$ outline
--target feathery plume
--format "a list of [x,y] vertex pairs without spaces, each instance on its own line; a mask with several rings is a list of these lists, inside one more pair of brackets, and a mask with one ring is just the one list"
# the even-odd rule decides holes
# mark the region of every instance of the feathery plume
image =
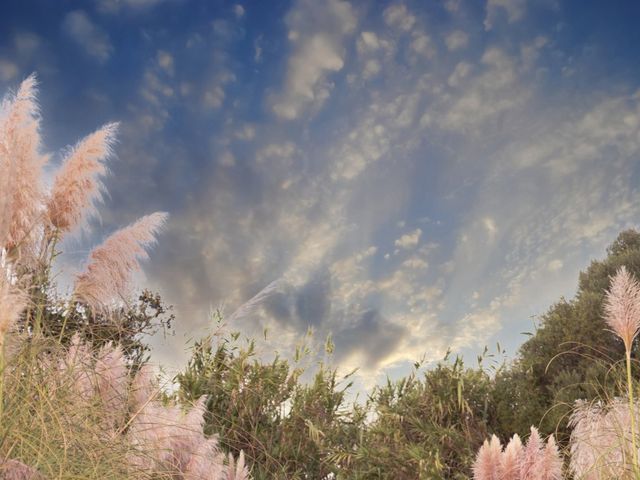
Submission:
[[606,293],[604,305],[605,317],[607,323],[612,329],[623,341],[626,349],[630,352],[632,343],[640,328],[640,285],[637,281],[627,270],[623,265],[612,278],[610,288]]
[[32,467],[26,465],[18,460],[10,459],[4,460],[0,458],[0,478],[7,480],[43,480],[46,478]]
[[552,434],[548,439],[543,452],[541,461],[540,480],[562,480],[562,460],[560,457],[559,450]]
[[173,453],[171,447],[172,427],[181,414],[176,407],[170,406],[166,407],[153,400],[145,404],[141,411],[137,412],[127,433],[133,449],[129,459],[132,467],[152,471],[166,471],[172,466]]
[[127,401],[127,392],[129,381],[128,370],[122,349],[119,345],[114,347],[112,343],[108,343],[102,347],[98,354],[94,369],[96,377],[96,390],[103,407],[105,414],[104,422],[110,429],[121,422],[126,411]]
[[245,459],[243,450],[241,451],[238,458],[238,462],[234,462],[233,456],[229,452],[228,458],[227,475],[226,480],[249,480],[249,472],[245,464]]
[[134,413],[142,409],[146,403],[150,402],[156,397],[159,390],[156,381],[155,375],[150,364],[145,363],[138,371],[132,382],[130,395],[132,407]]
[[523,453],[523,449],[520,437],[515,433],[507,445],[502,455],[500,463],[499,474],[500,480],[519,480],[520,463]]
[[141,218],[136,222],[114,233],[101,245],[95,248],[91,253],[89,263],[85,272],[76,277],[74,295],[85,302],[95,310],[101,308],[107,308],[108,304],[118,298],[126,298],[132,272],[140,269],[140,260],[147,258],[146,249],[154,243],[156,234],[166,222],[167,214],[161,211]]
[[93,368],[93,359],[87,345],[82,342],[78,333],[75,333],[72,338],[70,346],[64,359],[60,361],[60,370],[69,373],[72,379],[74,389],[79,398],[86,402],[90,401],[94,394],[94,386],[95,380],[92,376]]
[[103,186],[99,178],[106,173],[105,161],[110,157],[118,125],[117,123],[110,123],[84,138],[69,152],[56,176],[47,208],[49,222],[56,228],[64,232],[71,231],[80,224],[84,215],[94,213],[95,204],[101,197],[103,190]]
[[485,440],[484,444],[479,450],[473,467],[474,479],[477,480],[497,480],[498,478],[501,455],[501,445],[499,440],[494,434],[490,441]]
[[172,429],[171,442],[171,447],[173,451],[174,463],[174,468],[178,471],[183,472],[186,468],[192,455],[196,452],[199,444],[204,441],[203,433],[205,405],[206,397],[202,396],[196,403],[180,420]]
[[220,452],[217,437],[211,437],[200,444],[189,460],[184,473],[184,480],[223,480],[229,468],[224,466],[224,455]]
[[627,403],[619,398],[613,400],[609,405],[604,406],[599,402],[590,404],[584,401],[576,401],[573,413],[570,418],[569,425],[572,429],[570,441],[570,450],[571,454],[570,469],[576,478],[587,480],[596,480],[614,478],[624,478],[632,469],[632,446],[630,426],[630,413]]
[[40,154],[40,121],[36,99],[36,79],[34,74],[23,81],[16,93],[3,100],[0,118],[0,176],[3,180],[0,186],[0,211],[4,217],[0,219],[0,230],[2,245],[8,250],[19,249],[20,253],[29,254],[36,236],[39,217],[43,198],[42,185],[42,170],[48,160],[48,156]]
[[542,442],[538,430],[532,426],[530,435],[525,448],[524,449],[520,466],[520,475],[523,480],[528,480],[536,478],[535,476],[539,470],[539,465],[542,452]]

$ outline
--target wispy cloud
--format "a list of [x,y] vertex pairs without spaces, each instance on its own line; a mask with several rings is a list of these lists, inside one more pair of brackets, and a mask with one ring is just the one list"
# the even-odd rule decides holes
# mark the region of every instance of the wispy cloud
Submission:
[[349,2],[341,0],[331,0],[322,4],[309,0],[298,0],[287,16],[288,36],[292,51],[288,64],[284,87],[282,92],[271,99],[273,112],[282,119],[291,120],[298,118],[306,108],[319,109],[328,98],[333,87],[328,78],[332,72],[338,72],[343,68],[346,54],[343,43],[347,36],[354,31],[357,21],[356,15]]
[[113,48],[108,34],[91,20],[87,13],[81,10],[76,10],[66,14],[62,25],[63,31],[87,53],[101,63],[107,62],[113,52]]

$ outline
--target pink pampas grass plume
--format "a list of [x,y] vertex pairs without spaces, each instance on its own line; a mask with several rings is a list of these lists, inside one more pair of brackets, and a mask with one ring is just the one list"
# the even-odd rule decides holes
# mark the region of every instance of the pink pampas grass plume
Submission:
[[76,277],[74,295],[86,303],[95,310],[108,308],[109,303],[117,299],[123,299],[127,297],[131,275],[140,268],[140,260],[148,258],[146,249],[155,242],[157,233],[165,223],[168,215],[162,212],[158,212],[153,214],[143,217],[136,222],[114,233],[101,245],[97,247],[91,252],[86,270]]
[[234,462],[233,456],[229,452],[228,458],[227,473],[226,480],[250,480],[249,472],[245,464],[245,459],[243,450],[241,451],[238,458],[237,462]]
[[157,384],[155,374],[151,365],[146,363],[139,369],[132,382],[130,395],[132,410],[136,412],[142,409],[149,402],[154,400],[157,396],[160,390]]
[[539,472],[539,466],[542,453],[542,442],[538,430],[532,426],[530,436],[524,449],[520,466],[520,475],[523,480],[532,480],[537,478],[536,476]]
[[78,397],[85,402],[90,401],[93,397],[94,393],[93,360],[89,347],[81,341],[79,334],[75,333],[72,338],[70,346],[64,359],[60,361],[60,370],[68,373],[71,377],[74,390]]
[[134,469],[159,472],[168,472],[173,463],[173,453],[171,445],[172,426],[177,422],[180,415],[179,409],[172,406],[164,406],[155,401],[146,403],[142,410],[135,414],[127,434],[130,443],[133,449],[129,457],[129,462]]
[[197,449],[190,458],[184,473],[184,480],[225,480],[228,468],[224,465],[224,455],[220,452],[217,437],[212,437],[199,444]]
[[206,397],[202,396],[196,403],[172,428],[171,443],[171,447],[173,452],[174,462],[173,468],[180,472],[184,472],[191,457],[196,451],[200,443],[204,441],[203,429],[204,425],[204,418]]
[[50,223],[56,228],[64,232],[71,231],[80,224],[84,215],[94,213],[95,204],[101,197],[103,186],[99,178],[106,173],[105,161],[111,155],[118,124],[110,123],[81,140],[69,153],[56,176],[47,208]]
[[523,452],[523,447],[519,436],[516,433],[511,439],[505,448],[500,461],[499,474],[500,480],[520,480],[520,464]]
[[36,79],[34,74],[23,81],[16,93],[4,99],[2,103],[0,119],[0,180],[0,218],[0,230],[2,245],[9,250],[17,249],[24,254],[29,254],[36,236],[43,197],[42,186],[42,171],[49,157],[40,154],[40,121],[36,99]]
[[499,440],[494,434],[489,442],[486,440],[478,452],[473,467],[474,480],[498,480],[499,476],[499,469],[501,458],[501,445]]
[[552,434],[548,439],[543,451],[540,466],[540,480],[562,480],[562,467],[563,463],[559,453],[559,450]]
[[35,469],[17,460],[11,459],[6,460],[0,459],[0,478],[6,480],[43,480],[46,478]]
[[632,470],[631,460],[632,456],[632,447],[630,423],[631,418],[627,403],[621,399],[614,399],[609,405],[603,406],[600,402],[591,404],[584,401],[577,401],[570,419],[569,425],[573,428],[570,440],[570,449],[571,455],[570,468],[575,477],[584,480],[601,480],[613,478],[625,478]]
[[611,280],[611,285],[605,296],[604,309],[606,322],[611,328],[623,341],[627,351],[631,351],[631,345],[640,328],[640,286],[623,265]]
[[108,428],[113,428],[122,422],[127,409],[127,394],[129,383],[128,368],[121,348],[110,343],[100,348],[95,365],[96,387],[96,391],[104,409],[105,413],[104,422]]

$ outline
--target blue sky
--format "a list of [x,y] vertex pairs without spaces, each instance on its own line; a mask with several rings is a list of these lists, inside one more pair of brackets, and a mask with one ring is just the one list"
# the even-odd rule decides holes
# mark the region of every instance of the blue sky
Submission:
[[48,150],[57,151],[108,121],[121,121],[121,135],[106,183],[110,193],[92,234],[65,245],[68,263],[78,263],[101,237],[144,213],[166,209],[172,217],[146,268],[146,282],[176,306],[179,316],[176,337],[156,341],[157,360],[177,366],[184,360],[186,339],[206,333],[210,309],[223,306],[227,315],[270,285],[259,303],[230,319],[231,327],[250,333],[270,329],[269,346],[286,354],[310,326],[320,340],[331,332],[336,346],[335,361],[345,370],[358,366],[364,386],[407,371],[416,359],[438,360],[448,350],[469,355],[500,342],[511,355],[532,328],[532,319],[560,297],[574,294],[578,271],[600,256],[621,229],[638,226],[640,137],[639,3],[544,0],[324,1],[309,0],[237,2],[166,0],[8,1],[0,18],[0,86],[4,92],[34,70],[40,76],[44,139]]

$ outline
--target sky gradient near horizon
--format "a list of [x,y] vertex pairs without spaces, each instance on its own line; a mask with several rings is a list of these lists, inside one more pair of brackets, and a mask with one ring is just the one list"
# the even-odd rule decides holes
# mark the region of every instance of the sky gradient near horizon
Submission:
[[267,287],[259,302],[230,319],[231,327],[249,333],[269,328],[269,344],[285,354],[310,326],[320,341],[331,332],[335,346],[334,360],[345,370],[360,366],[363,386],[407,371],[417,359],[438,360],[447,352],[474,354],[499,341],[511,355],[533,327],[532,320],[562,295],[574,295],[578,272],[603,253],[621,229],[639,226],[640,122],[639,1],[513,0],[462,1],[284,0],[262,1],[116,0],[59,1],[7,0],[0,18],[0,88],[4,93],[33,71],[38,74],[46,150],[57,151],[109,121],[121,121],[121,131],[106,183],[109,193],[92,233],[65,245],[68,264],[81,263],[89,248],[114,229],[154,210],[168,211],[172,217],[145,267],[146,282],[177,308],[176,336],[156,341],[156,359],[178,366],[185,360],[185,341],[210,330],[209,311],[223,305],[227,315]]

